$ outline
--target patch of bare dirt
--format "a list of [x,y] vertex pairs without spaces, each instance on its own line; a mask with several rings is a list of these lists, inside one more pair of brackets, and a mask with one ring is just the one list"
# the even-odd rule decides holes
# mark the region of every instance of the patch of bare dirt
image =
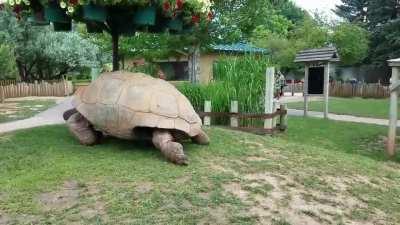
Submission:
[[[260,224],[272,224],[274,220],[281,218],[291,224],[301,225],[334,224],[342,223],[347,224],[384,224],[386,214],[378,211],[367,221],[355,221],[350,218],[351,211],[361,209],[368,210],[368,206],[362,201],[351,196],[347,191],[350,186],[356,182],[373,185],[367,177],[358,176],[352,177],[328,177],[324,180],[335,189],[335,193],[330,195],[324,192],[314,190],[310,191],[304,186],[288,175],[276,175],[268,173],[245,174],[243,183],[230,183],[223,186],[225,191],[234,195],[244,203],[249,206],[249,215],[257,217]],[[246,186],[257,187],[262,187],[266,184],[273,186],[266,196],[243,188]]]
[[174,181],[178,184],[184,184],[188,183],[191,179],[191,177],[187,175],[185,175],[183,176],[178,178]]
[[0,225],[7,225],[11,223],[11,218],[9,216],[2,212],[0,212]]
[[235,176],[239,176],[240,174],[238,172],[227,166],[225,166],[215,163],[210,163],[209,166],[210,169],[211,167],[211,170],[223,173],[226,173],[231,174]]
[[142,183],[138,183],[135,187],[136,192],[140,194],[145,194],[151,192],[153,190],[153,186],[154,184],[150,182],[140,182]]
[[46,193],[41,194],[39,198],[39,201],[43,210],[46,211],[61,211],[72,208],[78,204],[81,191],[80,189],[77,181],[66,181],[63,185],[61,189],[57,191]]
[[198,225],[216,225],[214,224],[222,225],[226,225],[231,224],[228,218],[229,218],[229,213],[227,209],[227,207],[221,206],[220,207],[214,208],[208,208],[207,210],[209,214],[209,215],[204,218],[200,221],[199,221]]

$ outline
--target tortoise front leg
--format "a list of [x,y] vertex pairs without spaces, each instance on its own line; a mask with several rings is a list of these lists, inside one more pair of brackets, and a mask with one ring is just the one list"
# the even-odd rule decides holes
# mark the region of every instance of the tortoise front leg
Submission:
[[185,154],[184,153],[182,144],[175,142],[174,143],[174,139],[172,135],[169,131],[157,129],[153,131],[153,136],[152,141],[156,148],[158,148],[165,157],[172,162],[177,164],[180,165],[188,165],[188,160]]
[[99,142],[100,136],[92,127],[88,120],[82,116],[79,112],[72,114],[68,119],[66,123],[69,129],[74,136],[79,140],[81,144],[90,146],[95,144]]
[[210,141],[209,142],[209,138],[207,134],[202,130],[201,130],[198,135],[197,135],[193,137],[192,136],[192,141],[197,144],[202,145],[208,145]]

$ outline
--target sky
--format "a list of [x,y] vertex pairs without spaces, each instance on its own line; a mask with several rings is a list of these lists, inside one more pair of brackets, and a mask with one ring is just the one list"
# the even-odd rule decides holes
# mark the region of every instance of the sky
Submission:
[[309,12],[313,12],[317,10],[318,12],[322,12],[328,16],[332,17],[330,18],[334,18],[336,17],[335,14],[330,11],[336,7],[334,6],[341,3],[341,1],[339,0],[293,0],[297,5],[309,11]]

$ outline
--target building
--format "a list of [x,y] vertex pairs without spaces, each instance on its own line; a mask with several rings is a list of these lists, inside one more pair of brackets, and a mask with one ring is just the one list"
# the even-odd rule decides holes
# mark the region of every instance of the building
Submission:
[[[267,50],[262,48],[258,48],[246,43],[235,43],[237,44],[216,45],[212,45],[210,51],[201,53],[198,50],[191,54],[184,52],[178,52],[179,57],[171,57],[167,59],[154,60],[153,64],[156,63],[166,75],[167,80],[172,81],[189,81],[195,83],[208,84],[213,78],[213,65],[220,57],[235,57],[246,54],[256,54],[263,55],[267,54]],[[124,64],[128,67],[142,65],[145,63],[143,59],[127,59]]]

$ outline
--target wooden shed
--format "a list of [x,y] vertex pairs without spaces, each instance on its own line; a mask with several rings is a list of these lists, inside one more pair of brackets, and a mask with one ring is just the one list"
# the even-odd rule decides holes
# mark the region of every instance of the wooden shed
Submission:
[[328,118],[329,86],[329,81],[330,65],[333,63],[339,62],[340,58],[336,48],[332,47],[325,47],[327,48],[311,49],[303,50],[297,54],[294,62],[299,63],[303,63],[305,66],[304,91],[304,116],[307,116],[308,108],[308,99],[310,95],[316,96],[323,95],[325,104],[324,111],[324,118]]

